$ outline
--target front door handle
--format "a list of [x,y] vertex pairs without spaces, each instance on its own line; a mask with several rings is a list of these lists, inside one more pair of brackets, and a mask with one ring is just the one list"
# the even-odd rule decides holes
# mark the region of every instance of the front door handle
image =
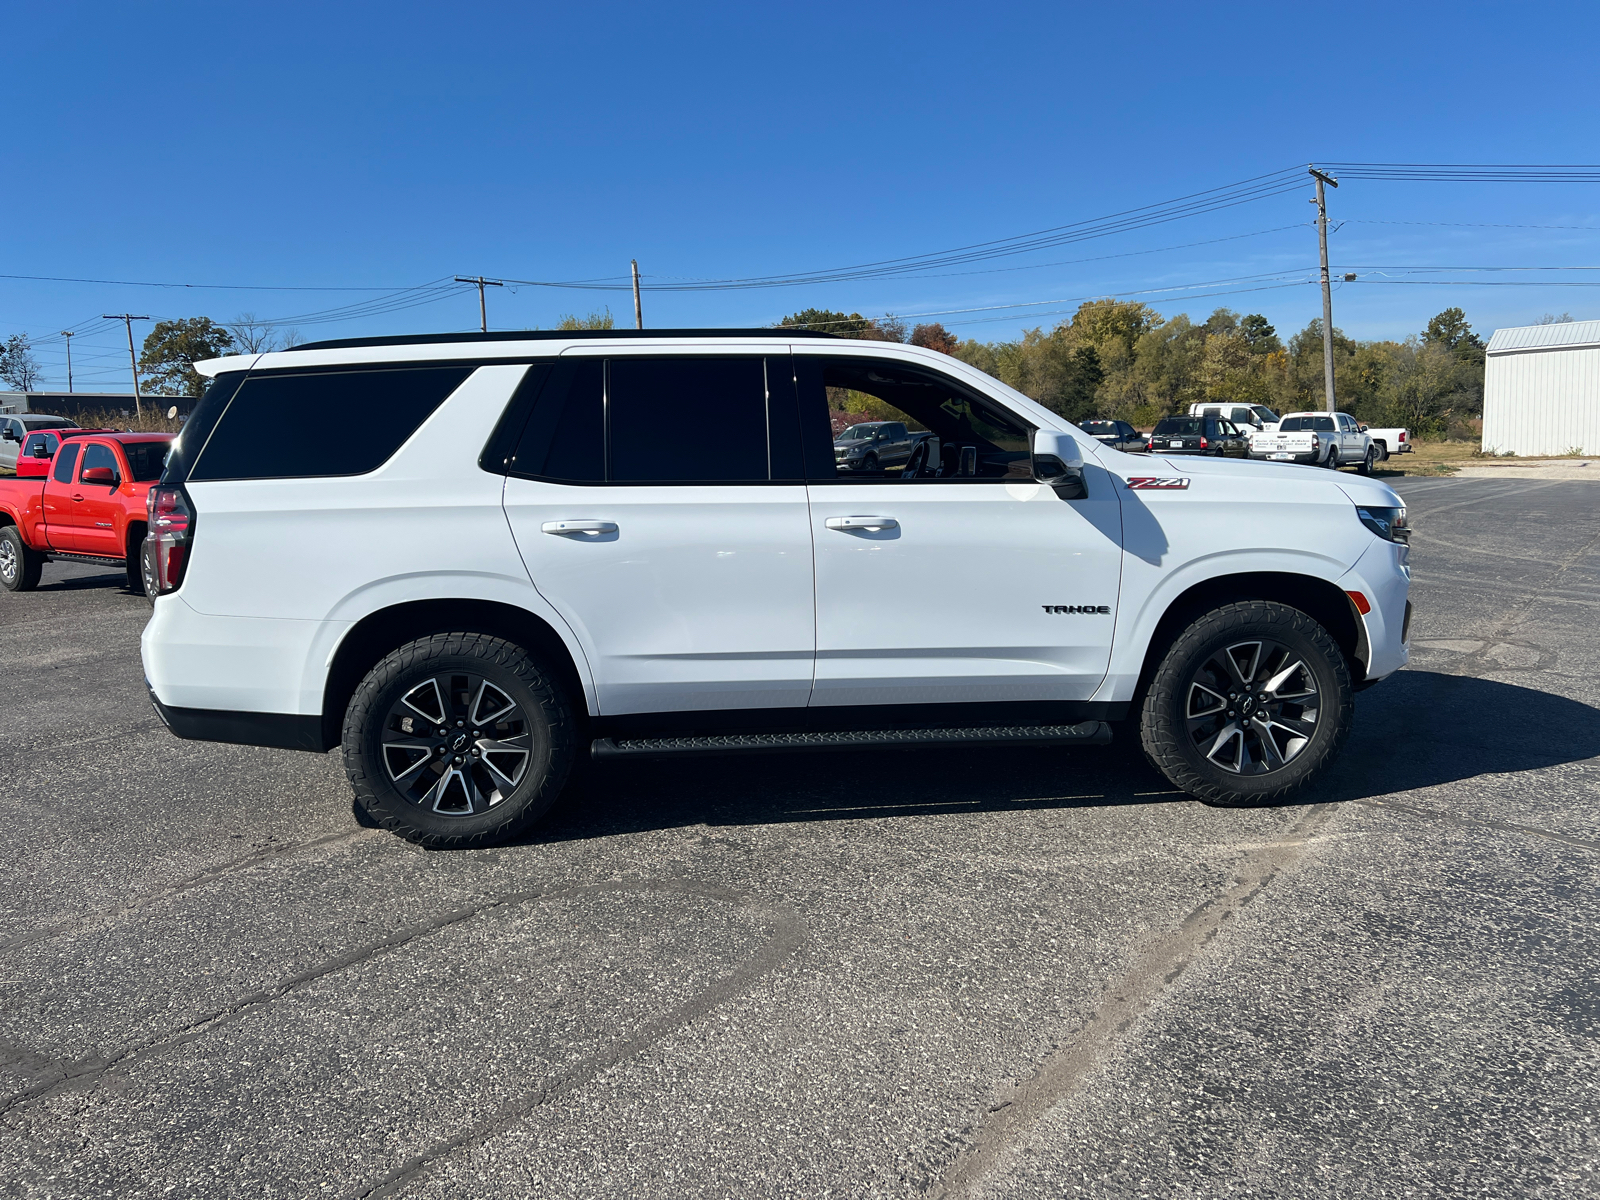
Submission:
[[74,494],[71,499],[75,502],[80,502],[84,501],[85,497],[81,494]]
[[560,536],[571,536],[576,535],[594,537],[618,532],[618,526],[615,522],[591,520],[566,520],[546,522],[542,524],[542,532]]
[[893,518],[880,516],[846,516],[826,518],[825,524],[828,529],[845,531],[858,530],[878,531],[897,528],[899,523]]

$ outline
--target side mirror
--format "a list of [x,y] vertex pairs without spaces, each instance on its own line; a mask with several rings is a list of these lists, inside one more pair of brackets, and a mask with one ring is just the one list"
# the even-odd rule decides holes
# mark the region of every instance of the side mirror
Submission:
[[6,426],[0,432],[0,437],[7,441],[17,441],[19,440],[10,427]]
[[1367,432],[1369,427],[1365,424],[1357,426],[1360,432]]
[[52,453],[47,444],[42,441],[35,445],[30,453],[32,457],[40,459],[48,459],[52,457]]
[[1051,486],[1060,498],[1069,500],[1086,498],[1087,494],[1082,455],[1071,434],[1048,430],[1037,430],[1034,435],[1031,459],[1032,476],[1036,481]]
[[104,467],[95,467],[83,470],[79,480],[82,484],[116,486],[118,482],[112,468]]

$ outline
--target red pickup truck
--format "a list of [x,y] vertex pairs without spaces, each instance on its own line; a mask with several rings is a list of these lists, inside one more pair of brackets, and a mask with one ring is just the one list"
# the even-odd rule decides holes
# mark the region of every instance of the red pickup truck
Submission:
[[111,429],[60,428],[34,431],[27,434],[20,448],[15,467],[15,475],[20,478],[42,478],[48,475],[51,461],[63,440],[74,437],[117,432]]
[[144,590],[139,557],[147,526],[146,505],[149,488],[160,477],[173,435],[162,433],[115,433],[63,439],[44,478],[0,479],[0,586],[13,592],[36,588],[44,562],[58,559],[125,568],[129,588]]

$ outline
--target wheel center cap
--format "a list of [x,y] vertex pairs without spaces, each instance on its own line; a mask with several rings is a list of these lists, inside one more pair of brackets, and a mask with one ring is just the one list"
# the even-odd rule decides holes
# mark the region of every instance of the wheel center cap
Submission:
[[1252,697],[1246,696],[1239,701],[1239,708],[1241,715],[1248,716],[1254,711],[1256,702]]
[[460,751],[466,746],[469,739],[466,733],[457,733],[451,742],[451,749],[454,751]]

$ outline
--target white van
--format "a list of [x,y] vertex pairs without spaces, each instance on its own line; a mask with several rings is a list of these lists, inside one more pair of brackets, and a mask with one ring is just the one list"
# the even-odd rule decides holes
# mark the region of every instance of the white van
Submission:
[[1192,416],[1210,416],[1229,421],[1246,432],[1270,432],[1276,430],[1280,418],[1271,409],[1261,405],[1204,402],[1191,405],[1188,413]]

